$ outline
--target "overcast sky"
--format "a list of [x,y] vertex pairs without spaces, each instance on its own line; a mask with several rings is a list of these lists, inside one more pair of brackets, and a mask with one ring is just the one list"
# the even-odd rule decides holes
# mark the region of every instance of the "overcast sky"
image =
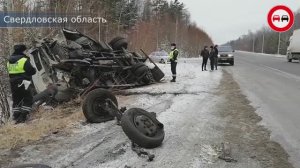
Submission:
[[218,44],[222,44],[230,40],[236,39],[240,36],[248,33],[248,30],[255,31],[264,26],[268,26],[267,21],[267,16],[268,12],[273,6],[280,5],[285,5],[289,7],[294,11],[298,10],[300,7],[300,0],[181,0],[186,6],[191,14],[191,19],[196,22],[198,26],[204,29],[213,39],[214,43]]

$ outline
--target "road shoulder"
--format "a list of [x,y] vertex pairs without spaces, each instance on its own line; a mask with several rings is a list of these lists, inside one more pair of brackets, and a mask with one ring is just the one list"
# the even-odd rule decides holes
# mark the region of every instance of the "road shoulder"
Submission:
[[252,160],[259,163],[260,167],[285,168],[290,168],[294,166],[288,161],[289,157],[285,150],[276,142],[270,140],[270,131],[263,126],[259,124],[262,118],[255,113],[256,109],[251,106],[249,101],[245,95],[243,95],[238,84],[233,78],[231,74],[224,70],[224,75],[219,88],[218,94],[225,96],[226,101],[218,106],[220,110],[219,114],[227,120],[224,132],[224,140],[230,143],[232,148],[232,152],[235,158],[241,162],[245,162],[246,163]]

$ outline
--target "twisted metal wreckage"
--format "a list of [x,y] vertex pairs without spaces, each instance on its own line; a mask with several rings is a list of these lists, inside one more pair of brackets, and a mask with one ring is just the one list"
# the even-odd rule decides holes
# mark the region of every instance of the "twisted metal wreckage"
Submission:
[[54,97],[56,101],[67,101],[76,93],[80,93],[81,95],[85,95],[91,90],[98,88],[103,88],[107,89],[111,88],[118,89],[127,88],[151,84],[160,81],[164,76],[164,74],[156,65],[149,62],[147,56],[142,56],[136,52],[131,52],[126,49],[128,44],[125,38],[117,37],[110,41],[108,44],[101,41],[98,42],[87,36],[79,32],[66,29],[62,30],[67,43],[60,43],[56,40],[47,38],[35,41],[34,47],[29,51],[32,63],[37,69],[37,74],[33,76],[34,89],[36,93],[40,93],[44,91],[48,88],[48,90],[56,90]]
[[45,103],[51,103],[51,101],[60,102],[64,102],[69,100],[79,94],[83,98],[82,109],[87,121],[91,123],[99,123],[111,120],[117,118],[118,122],[121,126],[124,132],[132,142],[132,148],[139,155],[148,155],[150,162],[155,157],[139,147],[150,148],[154,148],[160,146],[164,138],[164,125],[157,120],[155,113],[136,108],[129,109],[123,108],[118,109],[118,101],[111,91],[115,89],[121,89],[152,84],[160,81],[165,75],[154,62],[144,53],[144,57],[135,52],[131,52],[127,50],[127,43],[125,39],[121,37],[117,37],[108,43],[100,41],[98,42],[87,36],[77,31],[63,29],[62,31],[65,37],[67,43],[60,43],[56,40],[52,39],[41,39],[36,41],[34,47],[28,52],[32,63],[37,69],[37,74],[33,76],[33,86],[32,90],[37,93],[34,99],[36,106]]

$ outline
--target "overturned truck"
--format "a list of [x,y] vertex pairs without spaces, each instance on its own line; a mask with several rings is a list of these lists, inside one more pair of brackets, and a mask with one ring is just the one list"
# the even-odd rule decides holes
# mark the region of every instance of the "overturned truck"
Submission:
[[[144,57],[135,52],[128,51],[126,39],[121,37],[117,37],[107,43],[100,41],[98,42],[87,36],[75,31],[64,29],[62,31],[67,43],[62,43],[52,39],[42,39],[36,40],[35,45],[29,52],[32,64],[37,68],[37,74],[33,76],[33,82],[34,86],[32,90],[37,93],[34,99],[36,105],[49,101],[62,102],[67,101],[79,94],[84,98],[82,105],[83,112],[88,122],[93,123],[99,123],[111,120],[117,118],[123,130],[132,142],[133,148],[137,145],[146,148],[153,148],[161,145],[164,138],[164,126],[156,118],[155,113],[150,113],[142,109],[136,108],[127,110],[124,108],[119,109],[117,98],[107,89],[121,89],[151,84],[159,81],[164,77],[164,73],[153,63],[151,63],[151,59],[144,53]],[[149,160],[153,159],[153,156],[149,156]]]
[[[32,63],[37,69],[37,74],[33,76],[34,92],[40,93],[52,87],[52,95],[56,101],[67,101],[73,97],[74,95],[79,93],[83,96],[87,94],[88,92],[97,88],[102,88],[106,89],[111,88],[116,88],[120,89],[152,84],[159,81],[164,77],[164,73],[154,64],[149,61],[147,55],[143,56],[136,52],[131,52],[127,50],[128,43],[125,38],[117,37],[110,41],[108,44],[101,41],[98,42],[87,36],[75,30],[62,29],[62,32],[65,38],[66,42],[59,42],[56,40],[47,38],[36,40],[34,47],[28,52]],[[37,95],[36,99],[40,99],[42,97]]]

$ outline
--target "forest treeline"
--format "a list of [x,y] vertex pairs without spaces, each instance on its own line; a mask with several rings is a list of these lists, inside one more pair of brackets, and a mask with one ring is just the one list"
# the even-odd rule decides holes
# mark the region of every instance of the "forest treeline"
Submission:
[[64,16],[73,15],[93,17],[103,17],[107,22],[76,24],[66,23],[62,24],[57,27],[40,27],[0,28],[0,74],[1,78],[0,83],[0,125],[8,118],[9,106],[7,98],[9,94],[9,85],[6,67],[7,58],[11,54],[14,44],[22,43],[30,46],[34,40],[42,38],[62,38],[61,28],[76,29],[94,39],[108,42],[116,36],[121,36],[127,38],[129,42],[129,49],[137,51],[142,48],[148,53],[158,50],[163,50],[170,51],[170,43],[177,43],[181,57],[193,57],[198,56],[200,51],[204,45],[211,45],[212,41],[208,34],[191,21],[190,14],[184,4],[176,0],[169,1],[165,0],[0,0],[0,10],[8,13],[13,11],[21,13],[23,17],[32,13],[58,15],[64,14]]
[[289,31],[281,33],[276,32],[272,30],[268,27],[263,27],[257,31],[253,32],[249,31],[248,34],[242,36],[235,40],[233,40],[227,43],[231,45],[234,49],[239,50],[255,52],[259,52],[271,54],[276,54],[278,53],[284,55],[286,54],[287,48],[289,43],[288,42],[290,37],[293,33],[294,30],[299,29],[300,29],[300,10],[299,10],[294,14],[295,16],[295,22],[293,26]]
[[[108,21],[102,24],[90,23],[78,26],[73,24],[65,24],[61,26],[72,29],[76,29],[92,37],[96,40],[100,40],[108,42],[116,36],[122,36],[128,38],[130,49],[138,50],[141,48],[148,52],[163,49],[169,49],[170,43],[177,43],[182,52],[182,56],[189,57],[193,57],[199,55],[199,51],[203,46],[212,44],[212,41],[208,34],[191,21],[190,14],[188,10],[183,3],[176,0],[171,1],[163,0],[74,0],[31,0],[33,1],[19,0],[0,0],[0,10],[25,12],[60,13],[84,14],[93,17],[99,16],[104,18]],[[7,55],[12,43],[24,42],[28,43],[38,36],[56,36],[59,32],[59,28],[51,27],[46,28],[14,28],[9,31],[4,29],[0,30],[1,37],[3,37],[1,46],[6,53],[2,55]]]

